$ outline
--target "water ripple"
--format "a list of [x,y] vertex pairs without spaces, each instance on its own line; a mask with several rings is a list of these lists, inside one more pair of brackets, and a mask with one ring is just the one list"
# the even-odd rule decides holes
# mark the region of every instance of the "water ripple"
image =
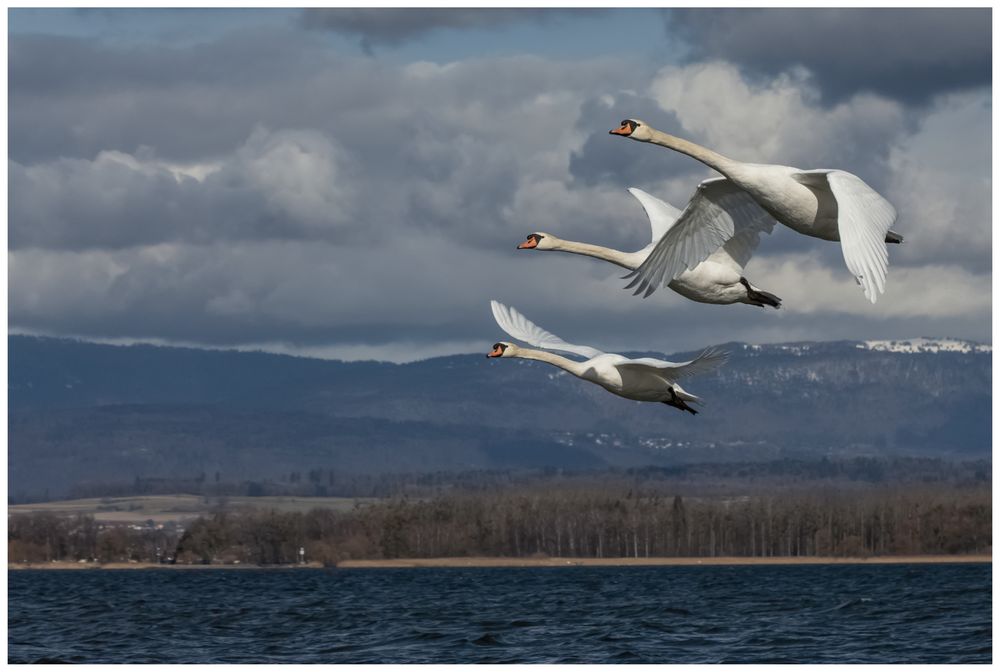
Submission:
[[492,568],[360,570],[275,570],[105,571],[82,572],[16,571],[8,573],[8,662],[13,663],[730,663],[968,663],[992,661],[991,582],[990,565],[819,566]]

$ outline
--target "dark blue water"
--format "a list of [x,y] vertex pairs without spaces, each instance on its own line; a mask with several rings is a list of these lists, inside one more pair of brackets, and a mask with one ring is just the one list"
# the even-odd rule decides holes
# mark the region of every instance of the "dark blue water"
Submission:
[[390,662],[767,663],[962,663],[991,661],[991,565],[942,565],[673,567],[482,569],[8,571],[9,662],[148,663],[386,663]]

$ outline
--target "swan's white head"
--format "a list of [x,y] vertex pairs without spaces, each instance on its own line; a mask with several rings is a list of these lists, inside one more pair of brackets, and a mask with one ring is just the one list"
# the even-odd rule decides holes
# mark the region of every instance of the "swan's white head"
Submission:
[[636,119],[624,119],[618,128],[610,130],[610,134],[618,135],[640,141],[649,141],[651,137],[650,127],[643,121]]
[[535,232],[527,236],[525,241],[518,245],[516,249],[529,249],[550,250],[555,249],[556,243],[559,239],[547,233],[541,232]]
[[491,352],[486,355],[487,358],[508,357],[514,356],[515,347],[512,343],[506,342],[499,342],[494,344]]

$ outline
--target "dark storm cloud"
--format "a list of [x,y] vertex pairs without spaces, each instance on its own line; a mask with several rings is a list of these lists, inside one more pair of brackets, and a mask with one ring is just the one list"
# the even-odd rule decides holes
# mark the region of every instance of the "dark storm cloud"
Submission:
[[727,59],[758,73],[775,74],[798,64],[814,72],[826,98],[837,101],[860,91],[872,91],[911,103],[920,103],[941,92],[991,84],[991,10],[987,8],[798,9],[770,8],[766,9],[675,9],[666,14],[668,33],[683,37],[692,49],[691,59]]
[[[183,48],[166,48],[158,45],[114,46],[78,38],[25,35],[10,35],[10,158],[24,164],[58,157],[91,159],[102,150],[132,152],[141,146],[155,147],[159,155],[172,160],[193,160],[226,152],[245,139],[256,125],[276,127],[301,125],[310,118],[322,118],[323,106],[334,95],[316,77],[330,64],[326,55],[300,33],[242,33]],[[343,76],[363,105],[366,99],[366,70],[364,64],[343,64]]]
[[308,28],[331,31],[359,37],[363,48],[369,52],[376,45],[396,45],[419,38],[440,29],[458,29],[497,28],[501,26],[520,23],[543,23],[576,13],[583,10],[536,9],[466,8],[324,8],[320,9],[305,9],[301,17],[302,24]]
[[[524,156],[561,142],[574,121],[580,95],[616,69],[613,62],[544,64],[539,58],[523,57],[440,66],[387,66],[366,58],[338,58],[309,41],[271,39],[263,50],[284,66],[257,69],[257,60],[240,58],[257,42],[255,35],[197,48],[201,57],[214,61],[212,74],[196,70],[191,56],[167,48],[145,47],[140,70],[135,70],[133,49],[70,41],[72,58],[60,59],[33,45],[18,63],[17,81],[26,85],[12,95],[12,245],[66,249],[109,248],[174,241],[204,242],[275,237],[341,240],[360,235],[375,241],[401,227],[454,230],[464,240],[510,241],[497,225],[511,208],[521,181],[540,174],[524,165]],[[52,60],[64,64],[71,76],[49,76]],[[198,180],[188,178],[191,163],[208,175]],[[144,69],[154,74],[152,86],[136,74]],[[76,71],[91,84],[81,88],[73,75]],[[34,39],[15,37],[16,48]],[[28,86],[37,67],[40,81]]]

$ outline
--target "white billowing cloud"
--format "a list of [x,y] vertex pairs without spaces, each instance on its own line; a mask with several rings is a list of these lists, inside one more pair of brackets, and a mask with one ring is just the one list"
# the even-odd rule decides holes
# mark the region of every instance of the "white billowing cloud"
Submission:
[[875,154],[903,129],[905,121],[904,109],[898,102],[868,94],[860,94],[830,108],[824,106],[807,70],[796,68],[764,81],[748,82],[736,66],[719,60],[682,66],[669,66],[660,70],[650,86],[650,93],[665,111],[674,113],[687,130],[695,132],[714,150],[743,161],[795,165],[804,169],[830,167],[829,161],[848,161]]
[[105,249],[178,241],[235,240],[264,237],[329,237],[354,220],[353,190],[341,164],[347,161],[334,142],[320,131],[285,129],[271,132],[259,127],[229,155],[216,160],[193,163],[173,163],[158,157],[152,149],[143,146],[133,154],[112,150],[100,151],[93,160],[63,158],[28,166],[9,161],[12,186],[12,247]]
[[955,263],[982,271],[989,269],[992,234],[991,200],[991,104],[988,90],[963,94],[956,94],[939,99],[913,134],[903,138],[891,148],[888,161],[890,177],[886,194],[896,206],[899,216],[897,229],[907,235],[907,243],[900,248],[900,256],[908,263]]
[[125,166],[134,171],[149,177],[155,177],[161,175],[163,171],[168,171],[173,175],[176,181],[180,182],[185,178],[191,178],[201,182],[209,175],[216,172],[221,168],[220,164],[211,162],[191,163],[178,163],[165,161],[155,156],[154,152],[149,147],[140,147],[135,155],[115,150],[105,150],[98,153],[93,163],[94,167],[115,163]]
[[872,320],[890,320],[894,318],[925,318],[932,320],[968,315],[988,314],[991,306],[990,275],[972,272],[956,266],[928,265],[917,267],[890,267],[885,292],[874,305],[864,301],[862,291],[846,269],[821,265],[816,253],[808,254],[789,254],[755,260],[748,267],[748,274],[784,300],[782,309],[791,314],[812,315],[820,313],[836,313],[857,316]]
[[311,227],[322,227],[336,221],[347,221],[349,190],[345,188],[344,179],[338,166],[338,152],[330,138],[315,130],[282,130],[274,133],[258,127],[236,153],[236,163],[245,174],[250,188],[261,193],[268,204],[274,209]]

